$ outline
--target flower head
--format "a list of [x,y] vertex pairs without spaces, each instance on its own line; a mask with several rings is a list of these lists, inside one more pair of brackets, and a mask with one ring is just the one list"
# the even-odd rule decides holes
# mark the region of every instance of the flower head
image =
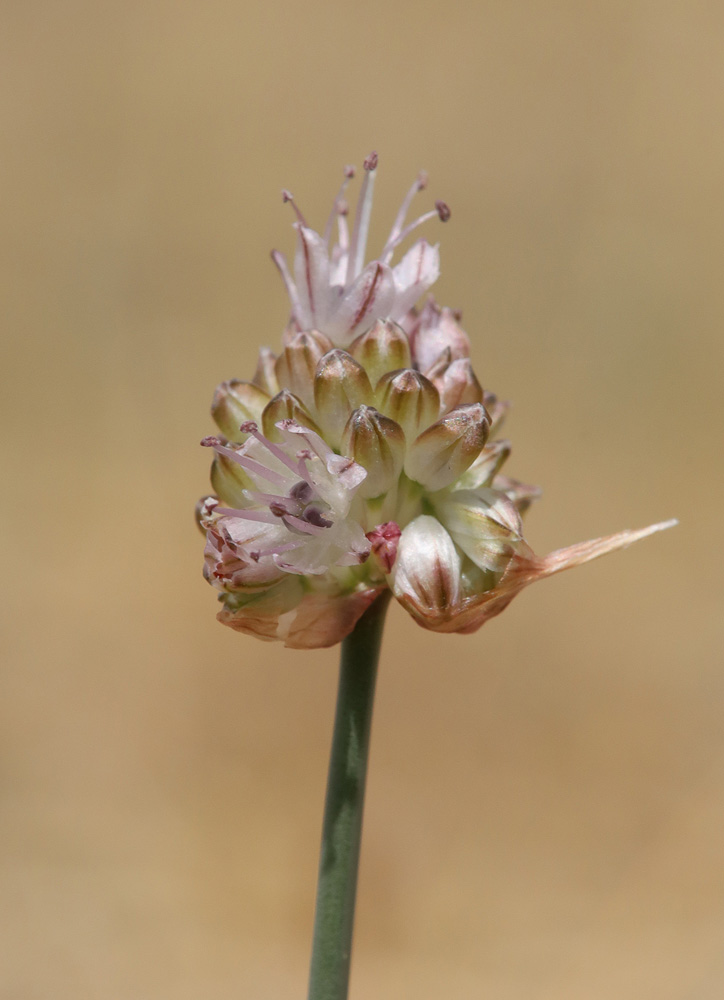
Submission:
[[[415,303],[439,275],[439,250],[421,239],[392,267],[393,253],[417,226],[436,214],[445,222],[450,212],[442,202],[411,225],[404,224],[412,198],[427,183],[421,174],[407,193],[379,259],[364,265],[377,156],[368,157],[351,236],[343,194],[355,171],[348,167],[323,236],[311,229],[287,192],[298,218],[294,279],[281,253],[273,254],[287,286],[293,312],[278,355],[263,347],[253,380],[224,382],[216,391],[211,411],[222,434],[202,441],[215,452],[211,477],[216,494],[201,501],[197,518],[206,535],[205,576],[220,592],[222,622],[240,631],[302,647],[332,645],[348,634],[371,601],[387,587],[421,626],[441,632],[471,632],[498,613],[529,583],[622,547],[675,522],[620,533],[537,557],[524,539],[522,517],[541,491],[502,474],[511,446],[497,437],[508,406],[482,388],[472,368],[469,340],[456,313],[429,300],[418,310]],[[330,249],[331,230],[336,221],[339,238]]]

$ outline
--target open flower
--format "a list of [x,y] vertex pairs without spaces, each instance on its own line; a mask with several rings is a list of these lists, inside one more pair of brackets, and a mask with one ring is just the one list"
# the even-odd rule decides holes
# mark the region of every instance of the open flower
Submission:
[[[423,239],[417,241],[394,267],[392,261],[394,253],[413,231],[430,218],[449,219],[450,212],[446,204],[438,200],[434,208],[407,225],[406,217],[415,194],[426,187],[427,179],[423,173],[419,175],[405,197],[379,258],[365,264],[367,241],[378,158],[374,152],[364,162],[364,178],[351,233],[347,221],[349,208],[344,196],[347,186],[356,173],[353,167],[346,167],[342,184],[334,203],[323,234],[310,228],[289,191],[283,193],[284,200],[291,203],[297,215],[297,244],[292,275],[285,256],[276,250],[272,256],[284,280],[291,303],[291,321],[294,330],[315,329],[331,338],[336,345],[347,346],[355,336],[367,330],[377,318],[401,319],[439,277],[439,250]],[[330,246],[336,221],[337,241]]]
[[[429,299],[419,311],[414,304],[439,275],[438,250],[420,239],[393,268],[393,252],[419,224],[437,213],[444,221],[450,214],[443,202],[409,226],[404,223],[413,196],[426,185],[421,176],[408,192],[379,259],[365,266],[364,258],[377,156],[365,160],[365,175],[352,233],[348,235],[343,191],[354,172],[349,168],[323,236],[312,230],[298,211],[294,280],[281,253],[273,255],[288,288],[293,313],[278,355],[262,348],[253,380],[223,382],[215,393],[211,411],[222,435],[201,442],[215,451],[211,477],[216,494],[202,500],[197,518],[206,533],[205,576],[221,593],[220,621],[240,631],[303,648],[332,645],[346,636],[375,597],[388,588],[420,625],[439,632],[472,632],[500,611],[529,583],[596,558],[673,524],[668,522],[579,544],[538,558],[524,539],[522,517],[541,490],[505,476],[500,470],[510,454],[510,443],[497,437],[508,406],[481,387],[471,365],[469,340],[456,313]],[[330,236],[336,219],[339,239],[330,250]]]

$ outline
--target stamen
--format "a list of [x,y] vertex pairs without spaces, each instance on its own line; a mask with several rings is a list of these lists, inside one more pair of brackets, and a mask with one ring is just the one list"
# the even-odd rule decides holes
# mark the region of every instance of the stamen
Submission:
[[360,193],[349,255],[346,280],[348,286],[358,275],[362,269],[366,248],[372,204],[374,182],[378,163],[377,153],[373,151],[364,161],[365,175]]
[[278,517],[271,513],[271,511],[264,511],[249,509],[227,508],[217,507],[216,512],[222,514],[258,522],[276,524],[278,523]]
[[282,449],[259,432],[257,424],[253,421],[247,421],[240,426],[240,430],[251,435],[265,447],[278,459],[292,471],[297,475],[301,475],[298,462],[294,462]]
[[355,167],[347,165],[344,169],[344,177],[333,203],[332,208],[323,235],[324,242],[328,247],[335,218],[347,212],[341,212],[341,206],[346,204],[343,199],[343,197],[350,180],[355,176]]
[[265,557],[278,554],[298,548],[306,543],[301,539],[298,539],[262,550],[255,550],[248,553],[249,557],[256,562]]
[[[331,458],[337,457],[329,446],[319,435],[290,418],[277,422],[276,426],[283,431],[300,435],[307,443],[311,449],[323,462],[328,469]],[[303,459],[300,459],[300,467],[302,467]]]
[[216,452],[226,456],[249,471],[273,483],[286,487],[289,479],[250,458],[244,454],[222,445],[219,438],[211,436],[203,439],[201,445],[207,447],[213,447]]
[[244,494],[252,501],[268,506],[271,511],[278,516],[288,513],[298,515],[302,515],[304,508],[297,498],[247,490]]
[[411,223],[392,239],[388,241],[381,254],[379,259],[384,263],[388,265],[395,249],[417,228],[425,222],[437,216],[443,222],[447,221],[450,217],[451,213],[449,207],[443,202],[435,202],[436,208],[425,213],[416,220]]
[[347,217],[349,210],[349,206],[346,201],[342,201],[339,206],[339,210],[337,214],[338,236],[338,245],[340,250],[343,254],[349,252],[349,230],[347,222]]
[[284,203],[290,203],[299,220],[303,226],[307,227],[307,223],[304,216],[297,205],[292,194],[286,189],[282,189],[282,199]]
[[289,271],[285,255],[281,252],[277,250],[272,250],[271,256],[281,275],[289,297],[292,309],[292,313],[297,322],[301,324],[301,319],[302,313],[295,283]]
[[319,535],[324,533],[327,529],[310,523],[299,517],[292,515],[282,516],[282,521],[289,530],[296,534]]
[[427,174],[422,170],[418,175],[415,181],[405,196],[391,230],[387,241],[388,245],[396,239],[403,228],[405,219],[415,195],[427,187],[428,179]]

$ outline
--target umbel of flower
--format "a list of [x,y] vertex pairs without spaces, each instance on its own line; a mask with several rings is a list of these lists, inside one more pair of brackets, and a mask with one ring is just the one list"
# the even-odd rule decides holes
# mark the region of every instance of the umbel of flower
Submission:
[[[405,219],[415,194],[426,186],[422,174],[407,193],[379,259],[364,264],[377,156],[368,157],[351,234],[344,191],[355,171],[348,167],[323,235],[311,230],[288,191],[283,194],[296,211],[297,247],[292,274],[282,254],[274,253],[291,301],[291,317],[278,355],[263,347],[253,380],[223,382],[216,391],[211,409],[220,433],[201,442],[214,451],[211,478],[215,494],[199,502],[198,519],[206,533],[205,576],[221,593],[220,621],[234,629],[301,649],[333,645],[349,634],[368,605],[387,587],[421,626],[440,632],[472,632],[501,611],[527,584],[624,546],[676,522],[618,533],[537,557],[523,538],[522,516],[540,491],[501,473],[511,445],[498,437],[507,406],[479,385],[470,360],[470,344],[456,314],[429,299],[419,311],[414,304],[439,276],[439,249],[420,239],[393,265],[394,254],[416,227],[434,216],[446,221],[451,213],[442,202],[408,226]],[[335,222],[338,241],[330,245]]]

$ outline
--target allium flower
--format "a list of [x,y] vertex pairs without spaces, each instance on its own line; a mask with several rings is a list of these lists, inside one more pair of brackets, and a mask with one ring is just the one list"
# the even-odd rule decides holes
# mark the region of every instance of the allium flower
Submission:
[[[439,251],[423,239],[417,241],[394,268],[391,262],[396,249],[424,222],[436,216],[445,222],[451,215],[444,202],[436,202],[435,210],[426,213],[409,225],[404,224],[414,195],[426,187],[428,178],[421,173],[407,193],[379,258],[364,266],[378,157],[374,152],[364,162],[364,177],[351,235],[347,224],[348,206],[343,194],[355,173],[354,168],[346,166],[342,185],[334,201],[323,235],[311,230],[288,190],[283,193],[284,200],[290,202],[297,214],[297,245],[294,262],[294,279],[282,252],[274,251],[272,256],[284,279],[292,306],[291,324],[294,330],[316,330],[325,334],[337,345],[346,347],[356,335],[367,330],[377,318],[401,320],[439,277]],[[335,221],[337,225],[337,242],[329,248]]]
[[[439,276],[439,251],[421,239],[392,267],[393,254],[414,228],[435,215],[446,221],[450,212],[442,202],[411,225],[404,224],[414,194],[426,185],[421,175],[406,195],[380,258],[363,265],[377,158],[373,153],[365,162],[365,175],[352,233],[349,237],[343,192],[354,171],[349,167],[323,236],[310,229],[288,192],[298,217],[294,280],[281,253],[274,254],[291,298],[291,316],[278,357],[264,347],[252,382],[226,381],[216,391],[211,411],[222,435],[201,442],[215,451],[211,477],[216,494],[200,502],[199,521],[206,533],[205,576],[221,593],[220,620],[234,629],[307,649],[334,644],[349,634],[365,609],[386,587],[425,628],[443,632],[472,632],[499,612],[529,583],[622,547],[676,522],[668,522],[579,544],[538,558],[523,539],[522,516],[541,491],[503,475],[500,470],[511,452],[509,443],[497,437],[507,406],[480,386],[470,362],[470,343],[457,314],[429,299],[419,311],[414,304]],[[336,217],[339,237],[330,250],[330,235]]]

